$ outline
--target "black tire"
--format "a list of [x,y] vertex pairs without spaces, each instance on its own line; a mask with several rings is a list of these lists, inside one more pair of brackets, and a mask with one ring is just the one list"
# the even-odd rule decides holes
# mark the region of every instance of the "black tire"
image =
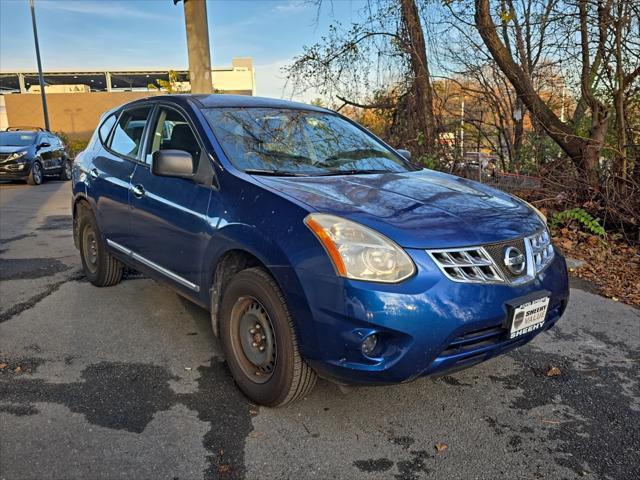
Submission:
[[106,249],[92,211],[88,207],[80,206],[78,214],[79,216],[79,236],[80,254],[84,273],[92,284],[99,287],[105,287],[114,285],[121,281],[123,271],[123,267],[122,263],[110,254]]
[[44,178],[44,172],[41,163],[38,161],[34,161],[32,165],[31,170],[27,179],[27,183],[30,185],[42,185]]
[[67,181],[71,180],[72,164],[71,160],[65,158],[62,165],[62,169],[59,175],[59,179],[63,181]]
[[[302,397],[311,391],[316,381],[316,374],[300,356],[292,319],[281,291],[271,276],[263,268],[250,268],[234,275],[224,289],[220,312],[220,337],[228,366],[238,386],[249,399],[258,404],[273,407],[283,406]],[[256,348],[266,347],[265,353],[249,352],[249,355],[267,355],[270,363],[258,365],[250,360],[247,353],[252,347],[246,343],[252,341],[256,335],[244,330],[255,320],[255,325],[266,324],[271,327],[271,333],[267,332],[263,326],[261,331],[263,344]],[[268,355],[271,348],[273,355]]]

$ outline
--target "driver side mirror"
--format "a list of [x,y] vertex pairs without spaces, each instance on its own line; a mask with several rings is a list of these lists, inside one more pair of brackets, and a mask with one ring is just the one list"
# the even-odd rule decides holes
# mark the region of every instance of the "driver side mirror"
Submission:
[[411,161],[412,156],[410,151],[405,149],[396,149],[396,150],[400,155],[406,159],[406,160]]
[[38,147],[36,148],[46,148],[51,146],[51,144],[47,142],[42,142],[36,146]]
[[152,157],[151,170],[154,175],[170,177],[185,178],[193,178],[194,174],[193,169],[193,159],[191,154],[185,151],[179,150],[160,150],[153,153]]

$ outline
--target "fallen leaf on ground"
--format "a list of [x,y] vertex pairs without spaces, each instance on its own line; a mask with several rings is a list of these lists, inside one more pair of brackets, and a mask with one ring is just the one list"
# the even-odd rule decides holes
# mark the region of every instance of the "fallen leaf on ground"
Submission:
[[224,475],[225,475],[231,472],[231,465],[227,464],[220,464],[217,469],[218,469],[219,474]]
[[251,438],[255,438],[260,437],[264,435],[264,433],[259,431],[253,431],[249,433],[249,437]]
[[545,374],[545,376],[550,377],[555,377],[560,375],[561,373],[560,369],[557,367],[550,367],[548,371]]
[[192,369],[192,367],[185,367],[184,369],[187,371],[191,371]]
[[249,412],[251,416],[257,416],[259,412],[257,411],[259,410],[254,409],[250,409]]
[[5,363],[0,363],[0,370],[2,370],[6,368],[7,366],[7,364]]
[[14,371],[16,372],[14,373],[20,373],[22,370],[23,369],[19,366],[17,366]]
[[539,420],[544,423],[556,425],[559,425],[563,422],[552,420],[550,420],[542,418]]
[[448,449],[448,445],[447,444],[442,442],[437,442],[434,447],[438,453],[440,453]]
[[572,241],[564,238],[560,238],[557,242],[557,243],[562,249],[567,250],[571,250],[574,244]]

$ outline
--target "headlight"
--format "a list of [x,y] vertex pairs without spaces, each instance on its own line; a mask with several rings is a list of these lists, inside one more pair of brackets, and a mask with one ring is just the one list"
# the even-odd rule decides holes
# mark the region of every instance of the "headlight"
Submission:
[[314,213],[307,216],[304,221],[320,241],[330,257],[338,275],[351,279],[391,283],[399,282],[409,277],[415,273],[415,267],[412,261],[405,251],[393,242],[374,230],[352,221],[331,215]]
[[28,151],[24,150],[26,151],[21,151],[15,152],[9,155],[6,160],[9,161],[16,160],[22,157],[28,153]]
[[521,199],[522,203],[523,202],[533,210],[539,217],[543,222],[546,226],[547,222],[547,217],[537,208],[530,203],[525,201]]

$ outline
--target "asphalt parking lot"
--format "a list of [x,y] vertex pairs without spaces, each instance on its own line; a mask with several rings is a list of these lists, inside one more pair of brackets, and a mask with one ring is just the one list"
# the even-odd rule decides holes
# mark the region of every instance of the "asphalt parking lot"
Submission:
[[[640,310],[574,288],[567,313],[557,327],[520,350],[454,375],[391,387],[359,388],[345,391],[321,381],[309,397],[289,407],[275,410],[250,405],[233,385],[218,344],[210,331],[207,313],[158,284],[131,271],[119,286],[98,290],[83,279],[71,235],[70,184],[51,180],[39,188],[16,184],[0,184],[0,479],[199,479],[228,478],[267,479],[525,479],[548,478],[625,479],[640,478]],[[556,376],[546,376],[552,366],[560,370]]]

